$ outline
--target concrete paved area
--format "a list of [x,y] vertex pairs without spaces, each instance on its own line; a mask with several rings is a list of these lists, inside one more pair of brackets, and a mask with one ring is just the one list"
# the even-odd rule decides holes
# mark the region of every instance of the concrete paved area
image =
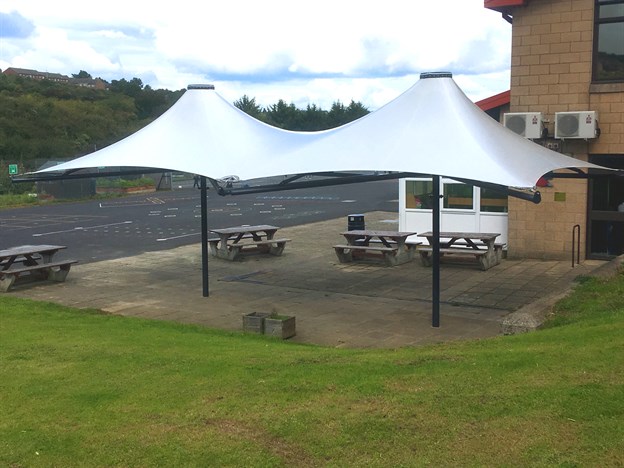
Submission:
[[[7,294],[50,301],[80,308],[96,308],[114,314],[189,323],[229,330],[242,330],[242,315],[253,311],[264,311],[295,315],[297,335],[289,340],[294,342],[346,347],[399,347],[463,339],[475,339],[500,335],[502,318],[513,312],[535,303],[547,303],[548,297],[560,296],[573,285],[575,276],[591,273],[605,262],[587,261],[572,269],[570,261],[506,260],[487,271],[481,271],[476,263],[457,264],[443,263],[441,270],[441,327],[431,327],[431,269],[422,266],[419,259],[392,268],[374,261],[339,264],[332,245],[345,242],[340,233],[347,229],[347,217],[338,219],[281,229],[278,234],[291,239],[282,256],[250,255],[237,263],[210,257],[210,297],[202,297],[201,272],[201,248],[198,244],[124,258],[74,266],[65,283],[22,284]],[[397,229],[397,213],[374,212],[365,214],[366,229]]]

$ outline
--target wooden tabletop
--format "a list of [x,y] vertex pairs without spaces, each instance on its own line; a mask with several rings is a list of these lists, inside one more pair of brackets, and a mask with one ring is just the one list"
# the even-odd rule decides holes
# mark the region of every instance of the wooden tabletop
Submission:
[[0,250],[0,257],[4,258],[9,257],[21,255],[28,255],[37,253],[41,253],[54,251],[61,250],[66,248],[66,246],[54,245],[24,245],[20,246],[12,247],[8,249]]
[[[445,238],[453,238],[476,239],[488,239],[495,238],[501,235],[500,233],[488,233],[466,232],[440,232],[440,237]],[[420,237],[433,237],[433,232],[425,232],[418,235]]]
[[395,231],[373,230],[353,230],[340,233],[345,236],[363,236],[386,237],[406,237],[418,234],[415,232],[403,232]]
[[279,229],[279,227],[268,225],[251,225],[247,226],[240,226],[232,227],[217,229],[210,229],[210,231],[220,234],[233,234],[253,232],[264,231],[275,231]]

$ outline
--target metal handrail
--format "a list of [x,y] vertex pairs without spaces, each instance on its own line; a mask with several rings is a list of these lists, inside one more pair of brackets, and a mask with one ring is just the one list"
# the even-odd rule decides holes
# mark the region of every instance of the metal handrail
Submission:
[[580,224],[573,225],[572,232],[572,269],[575,265],[575,242],[576,244],[576,265],[580,264]]

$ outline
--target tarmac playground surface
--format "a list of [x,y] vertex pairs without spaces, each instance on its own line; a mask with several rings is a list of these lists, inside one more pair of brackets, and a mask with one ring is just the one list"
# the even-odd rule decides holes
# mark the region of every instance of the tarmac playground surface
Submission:
[[[572,268],[571,261],[517,260],[504,259],[501,264],[482,272],[476,262],[441,264],[440,328],[431,327],[431,268],[423,267],[418,256],[411,262],[392,267],[375,260],[340,264],[332,246],[344,243],[343,231],[347,230],[347,218],[343,218],[280,229],[277,236],[291,239],[281,256],[251,254],[236,262],[209,257],[209,297],[202,296],[201,245],[196,244],[124,258],[74,265],[64,283],[49,282],[17,285],[8,294],[80,308],[94,308],[113,314],[193,324],[234,331],[242,331],[242,315],[252,312],[272,312],[296,316],[296,336],[287,341],[327,346],[362,348],[368,347],[391,348],[466,339],[477,339],[501,335],[502,320],[511,313],[539,305],[543,308],[572,289],[576,276],[589,274],[604,265],[604,261],[587,260]],[[365,213],[366,229],[397,230],[398,214],[387,212]]]

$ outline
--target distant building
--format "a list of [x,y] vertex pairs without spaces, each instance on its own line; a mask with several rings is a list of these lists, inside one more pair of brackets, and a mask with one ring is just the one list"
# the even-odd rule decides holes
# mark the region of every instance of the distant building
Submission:
[[36,70],[29,69],[15,68],[11,67],[6,69],[3,73],[6,75],[18,76],[26,78],[38,80],[42,80],[46,79],[52,81],[62,83],[68,83],[70,79],[69,77],[56,73],[40,72]]
[[107,83],[103,80],[99,78],[73,78],[61,74],[55,73],[41,72],[36,70],[10,67],[5,70],[2,74],[38,80],[48,80],[59,83],[72,84],[78,86],[99,89],[107,89]]
[[97,89],[107,89],[108,87],[107,83],[103,80],[99,78],[71,78],[69,83],[78,86],[85,87]]

